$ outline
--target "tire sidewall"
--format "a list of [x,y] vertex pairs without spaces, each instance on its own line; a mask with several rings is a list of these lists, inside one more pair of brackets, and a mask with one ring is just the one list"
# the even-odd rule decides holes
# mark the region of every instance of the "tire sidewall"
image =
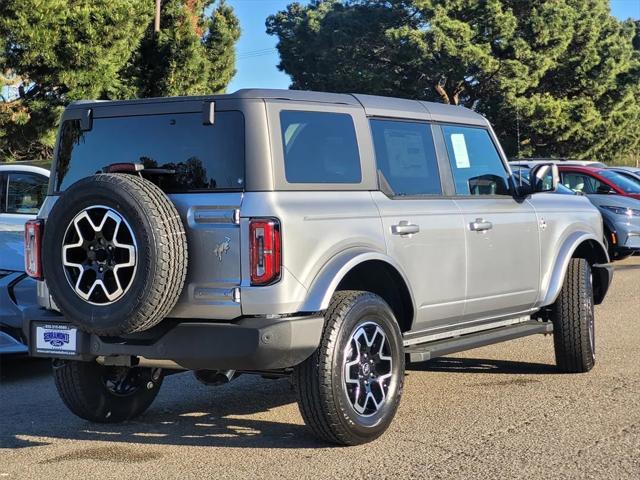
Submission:
[[[94,362],[65,361],[61,366],[54,367],[54,378],[59,392],[65,402],[72,411],[78,415],[89,420],[104,423],[115,423],[131,419],[143,412],[151,405],[158,393],[163,382],[163,375],[154,380],[152,369],[148,368],[133,367],[139,369],[139,386],[135,391],[125,395],[117,395],[108,389],[105,383],[104,378],[107,368]],[[64,383],[61,374],[61,369],[74,369],[73,384]],[[147,388],[147,382],[153,382],[153,388]]]
[[[383,300],[373,295],[367,295],[358,298],[345,317],[340,326],[332,358],[332,387],[335,401],[340,414],[340,419],[351,434],[362,439],[371,440],[384,432],[392,421],[399,404],[402,392],[404,379],[404,352],[399,328],[391,310]],[[359,415],[352,406],[344,386],[345,377],[344,372],[344,356],[352,334],[363,324],[368,322],[374,322],[383,330],[389,342],[392,359],[392,375],[385,403],[380,410],[373,415],[367,417]]]
[[[124,318],[128,318],[135,311],[147,296],[147,292],[151,288],[156,266],[156,258],[163,253],[158,251],[155,237],[151,234],[152,229],[146,216],[142,214],[144,206],[140,204],[123,189],[114,188],[112,184],[105,182],[96,182],[93,177],[78,182],[70,187],[55,204],[48,217],[43,240],[43,273],[52,296],[58,307],[65,316],[86,331],[117,329]],[[137,245],[136,271],[128,290],[112,303],[105,305],[97,305],[89,303],[76,294],[66,277],[62,261],[62,248],[66,231],[76,215],[86,208],[93,206],[103,206],[111,208],[120,214],[129,224]]]
[[581,309],[581,314],[583,319],[582,326],[585,330],[588,351],[594,364],[595,364],[596,353],[595,346],[595,311],[593,293],[593,285],[592,270],[590,264],[585,260],[585,265],[583,278],[581,279],[585,293],[585,303]]

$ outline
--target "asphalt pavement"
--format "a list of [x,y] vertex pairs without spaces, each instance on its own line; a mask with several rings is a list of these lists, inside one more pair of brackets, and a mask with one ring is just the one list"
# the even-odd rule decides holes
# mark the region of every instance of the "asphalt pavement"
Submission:
[[373,443],[357,447],[334,447],[316,441],[304,426],[289,381],[243,376],[224,387],[205,387],[188,374],[168,376],[155,403],[141,418],[119,425],[95,425],[70,415],[59,398],[51,377],[49,362],[31,359],[4,359],[0,365],[0,479],[73,479],[310,478],[376,478],[460,478],[611,479],[640,478],[640,256],[618,263],[614,283],[605,303],[597,308],[597,364],[590,374],[559,374],[555,369],[551,336],[530,337],[409,366],[403,399],[395,420],[386,434]]

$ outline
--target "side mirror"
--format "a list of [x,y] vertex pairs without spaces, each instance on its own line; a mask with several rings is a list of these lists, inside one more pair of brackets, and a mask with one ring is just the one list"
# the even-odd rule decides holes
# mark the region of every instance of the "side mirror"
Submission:
[[532,193],[555,192],[557,189],[560,182],[559,170],[556,164],[549,163],[547,164],[539,164],[530,169],[530,177],[531,189]]

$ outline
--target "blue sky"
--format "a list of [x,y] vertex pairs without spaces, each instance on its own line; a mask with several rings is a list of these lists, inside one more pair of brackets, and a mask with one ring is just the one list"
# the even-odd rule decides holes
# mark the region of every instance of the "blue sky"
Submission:
[[[269,15],[285,8],[287,4],[293,3],[289,0],[226,0],[233,7],[240,20],[242,31],[242,35],[237,45],[237,73],[226,91],[231,92],[243,88],[259,87],[264,88],[288,88],[290,80],[287,75],[277,70],[276,66],[280,60],[275,47],[277,39],[265,33],[265,20]],[[611,0],[612,13],[619,18],[640,18],[640,0]],[[298,1],[308,4],[307,0]]]

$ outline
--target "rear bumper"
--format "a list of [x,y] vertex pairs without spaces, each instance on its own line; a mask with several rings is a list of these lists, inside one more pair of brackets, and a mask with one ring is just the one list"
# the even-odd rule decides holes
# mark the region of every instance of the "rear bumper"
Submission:
[[29,352],[31,356],[82,360],[89,361],[99,357],[122,356],[143,357],[150,360],[171,361],[186,369],[272,370],[295,366],[309,357],[318,346],[325,318],[321,314],[286,318],[246,318],[233,323],[179,321],[168,319],[148,331],[116,338],[101,337],[81,331],[77,331],[77,346],[75,355],[59,355],[49,352],[37,352],[33,340],[36,326],[44,324],[72,324],[55,312],[39,308],[32,308],[25,311],[23,326],[24,334],[29,340]]

